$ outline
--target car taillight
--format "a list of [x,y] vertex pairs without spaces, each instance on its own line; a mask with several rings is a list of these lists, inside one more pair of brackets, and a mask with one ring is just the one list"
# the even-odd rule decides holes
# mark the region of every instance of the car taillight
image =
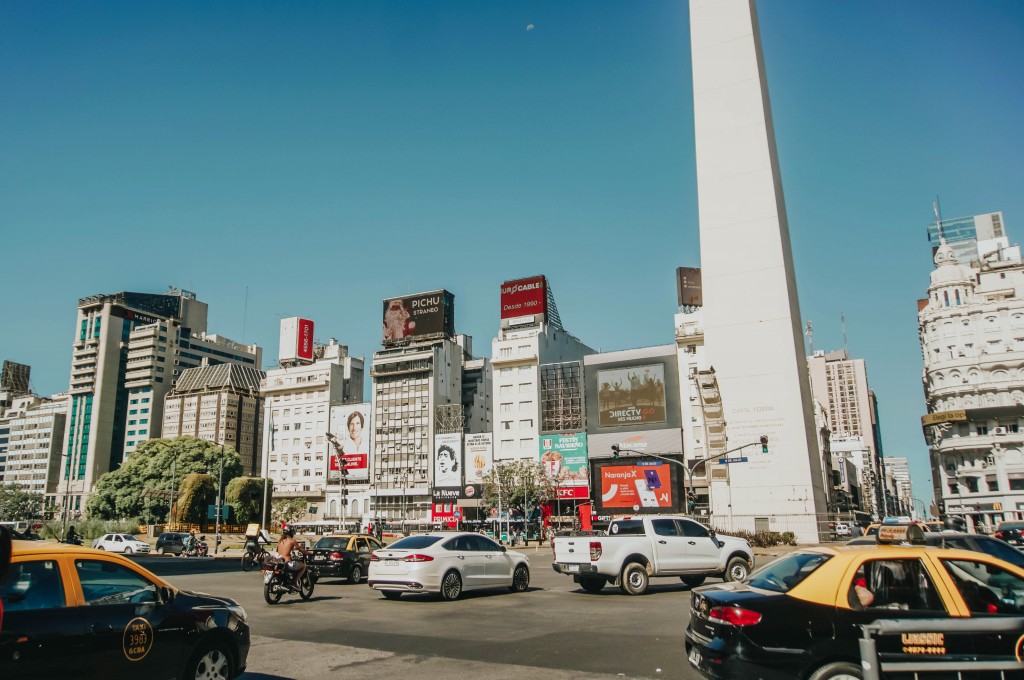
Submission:
[[406,562],[425,562],[432,561],[435,559],[431,556],[422,554],[414,554],[408,556],[404,558]]
[[1004,537],[1003,532],[999,531],[998,531],[994,533],[994,537],[1001,539],[1005,538]]
[[760,622],[763,616],[760,613],[736,607],[711,607],[708,616],[709,623],[728,624],[739,627],[754,625]]
[[373,552],[370,556],[369,560],[372,562],[380,561],[381,559],[379,556],[374,553]]
[[597,541],[592,541],[589,543],[590,555],[590,561],[596,561],[600,559],[603,553],[602,546],[601,542]]
[[332,552],[330,556],[331,561],[332,560],[340,560],[344,557],[341,553],[337,552]]

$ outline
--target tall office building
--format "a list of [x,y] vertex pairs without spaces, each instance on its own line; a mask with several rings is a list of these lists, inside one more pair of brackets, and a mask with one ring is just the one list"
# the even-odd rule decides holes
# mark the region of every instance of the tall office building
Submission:
[[212,363],[235,363],[258,367],[262,351],[254,345],[246,347],[222,338],[206,335],[207,306],[191,292],[172,288],[164,294],[126,292],[94,295],[79,300],[73,345],[68,425],[64,440],[60,493],[70,495],[68,506],[72,513],[82,512],[87,497],[101,475],[118,467],[126,454],[136,449],[141,442],[158,435],[162,424],[163,399],[182,369],[199,366],[204,356]]
[[[908,515],[914,512],[914,499],[908,458],[902,457],[890,457],[884,459],[887,475],[892,477],[894,485],[894,493],[889,513],[895,516]],[[922,508],[923,512],[927,512],[927,508]]]
[[959,263],[969,265],[979,262],[979,246],[988,241],[1006,236],[1002,211],[984,214],[950,219],[943,219],[927,225],[927,234],[934,258],[943,238],[953,251]]
[[164,400],[162,437],[169,439],[180,436],[196,437],[231,447],[239,453],[244,475],[259,475],[261,471],[260,459],[262,436],[263,399],[260,393],[261,382],[266,374],[254,367],[235,364],[218,364],[186,369],[181,374]]
[[14,398],[10,406],[0,409],[0,456],[6,459],[0,470],[0,484],[17,484],[23,491],[44,495],[48,506],[53,504],[58,480],[58,469],[66,419],[67,394],[59,394],[49,398],[30,394],[23,394]]
[[793,531],[800,542],[815,542],[826,525],[826,498],[809,384],[804,361],[804,346],[795,272],[762,50],[754,0],[708,0],[690,3],[690,42],[693,70],[693,99],[705,347],[709,365],[714,367],[724,409],[729,448],[756,443],[763,434],[769,438],[769,452],[751,457],[749,462],[730,470],[731,520],[739,529]]
[[1024,518],[1024,386],[1021,376],[1024,366],[1024,264],[1015,249],[1001,248],[995,257],[981,260],[977,269],[960,262],[951,245],[944,243],[937,249],[927,297],[918,301],[920,338],[924,365],[923,384],[927,408],[922,424],[930,449],[934,494],[943,515],[963,515],[969,524],[993,526],[1003,519]]
[[831,435],[848,443],[850,438],[858,438],[868,457],[857,466],[863,476],[860,487],[865,494],[860,509],[871,514],[876,521],[886,514],[884,499],[883,471],[876,411],[873,405],[873,394],[868,383],[865,360],[861,359],[850,359],[845,349],[831,352],[817,351],[806,360],[814,397],[823,405]]

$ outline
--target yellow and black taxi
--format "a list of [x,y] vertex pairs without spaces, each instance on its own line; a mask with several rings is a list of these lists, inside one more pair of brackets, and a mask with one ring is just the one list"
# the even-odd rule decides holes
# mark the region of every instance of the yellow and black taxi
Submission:
[[[1021,655],[1024,644],[1024,569],[989,555],[972,551],[924,546],[924,534],[918,526],[883,525],[874,546],[817,547],[795,551],[753,572],[746,581],[701,587],[692,591],[690,621],[685,634],[685,647],[691,666],[710,678],[773,678],[821,680],[845,678],[878,677],[879,666],[887,678],[892,671],[924,667],[945,671],[995,670],[1007,677],[1024,677]],[[869,638],[875,658],[862,669],[862,643]]]
[[329,577],[346,578],[350,583],[357,584],[363,580],[368,573],[371,554],[376,550],[383,549],[385,545],[373,536],[358,534],[335,534],[320,538],[312,548],[309,566],[319,578]]
[[230,679],[244,671],[251,638],[245,611],[232,600],[179,590],[123,556],[77,546],[49,543],[14,541],[10,567],[0,584],[0,598],[4,612],[0,640],[0,678],[39,679],[97,677],[107,678]]

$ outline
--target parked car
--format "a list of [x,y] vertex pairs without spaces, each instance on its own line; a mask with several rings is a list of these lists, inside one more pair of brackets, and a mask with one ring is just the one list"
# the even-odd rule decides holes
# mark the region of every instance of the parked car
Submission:
[[436,593],[446,600],[455,600],[465,591],[490,588],[507,588],[513,592],[527,591],[530,581],[529,560],[524,554],[508,550],[491,539],[478,533],[456,532],[435,532],[409,536],[371,554],[367,584],[388,599],[397,599],[404,593]]
[[[946,531],[941,533],[931,532],[924,534],[925,544],[929,546],[944,548],[954,548],[984,553],[1003,560],[1024,569],[1024,553],[1012,547],[1002,540],[997,538],[976,534]],[[854,539],[846,543],[847,546],[864,546],[876,544],[876,537],[865,537]]]
[[[966,672],[999,668],[1019,673],[1019,629],[1009,635],[982,632],[1000,626],[1013,631],[1024,611],[1024,569],[980,552],[925,546],[924,532],[912,526],[913,544],[884,544],[893,540],[891,532],[884,532],[877,546],[821,547],[797,550],[753,572],[746,582],[704,586],[694,590],[684,645],[691,666],[708,678],[817,679],[864,678],[861,663],[865,626],[880,625],[873,637],[883,678],[897,671],[893,664],[905,664],[901,670],[910,674],[915,670]],[[912,632],[885,629],[906,619],[921,622]]]
[[650,577],[675,577],[692,587],[700,586],[708,576],[717,576],[729,581],[742,581],[754,566],[754,552],[746,540],[718,534],[692,519],[685,517],[652,516],[614,520],[609,526],[607,535],[583,537],[576,536],[554,538],[555,559],[552,566],[556,572],[569,575],[587,592],[599,592],[606,584],[618,585],[626,594],[637,595],[647,592]]
[[142,541],[131,535],[110,533],[102,536],[93,541],[93,549],[126,554],[139,553],[149,553],[151,548],[148,543]]
[[995,538],[1001,539],[1014,546],[1019,548],[1024,549],[1024,521],[1004,521],[999,523],[994,534]]
[[309,567],[318,578],[329,577],[347,578],[350,583],[357,584],[368,574],[371,555],[374,551],[384,548],[384,544],[374,537],[367,535],[337,534],[320,538],[310,551]]
[[184,541],[190,535],[186,532],[165,532],[158,537],[155,548],[155,552],[160,555],[169,554],[180,555],[184,549]]
[[75,678],[95,675],[106,678],[234,678],[245,670],[251,638],[245,610],[232,600],[180,590],[127,558],[104,551],[64,544],[14,541],[11,567],[0,585],[4,613],[0,641],[0,678]]
[[852,530],[850,525],[846,523],[837,523],[834,529],[836,537],[841,538],[846,538],[852,536]]

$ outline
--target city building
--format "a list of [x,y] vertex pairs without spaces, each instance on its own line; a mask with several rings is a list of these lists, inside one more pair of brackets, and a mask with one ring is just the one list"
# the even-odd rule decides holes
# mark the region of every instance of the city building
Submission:
[[[326,345],[310,348],[309,359],[298,358],[282,344],[278,368],[266,372],[260,391],[263,398],[262,475],[273,480],[273,498],[301,498],[306,501],[307,511],[301,522],[325,524],[338,521],[346,504],[339,474],[329,482],[331,457],[336,451],[330,439],[344,433],[333,423],[335,409],[347,405],[358,405],[363,401],[364,359],[348,356],[348,349],[332,338]],[[361,496],[357,501],[369,505],[366,481],[349,489],[350,495]],[[282,328],[291,320],[282,320]]]
[[[883,458],[887,476],[893,480],[893,493],[889,505],[889,515],[894,516],[910,515],[915,512],[913,492],[908,459],[904,457],[890,457]],[[923,507],[922,511],[927,511]]]
[[796,281],[755,2],[690,2],[691,51],[705,353],[709,367],[714,367],[730,448],[756,444],[763,435],[769,440],[768,450],[729,470],[729,520],[737,529],[792,531],[800,542],[815,543],[828,528],[827,501],[806,365]]
[[874,396],[869,386],[865,361],[861,359],[851,359],[845,349],[831,352],[816,351],[806,360],[813,396],[824,406],[831,438],[842,438],[844,444],[841,450],[848,450],[850,438],[860,438],[868,454],[868,460],[857,466],[864,476],[859,486],[866,494],[865,505],[859,509],[870,514],[875,521],[886,515],[880,447],[880,435],[877,424],[877,411],[874,405]]
[[979,244],[1006,236],[1002,211],[984,214],[950,219],[939,219],[927,225],[927,234],[934,258],[943,239],[948,244],[961,264],[975,266],[979,261]]
[[235,363],[258,367],[261,353],[257,346],[244,347],[220,337],[206,335],[207,306],[191,292],[172,288],[164,294],[125,292],[95,295],[79,299],[70,376],[68,425],[62,448],[64,456],[60,494],[69,494],[68,508],[72,514],[82,512],[88,496],[100,476],[116,468],[143,441],[160,434],[163,399],[178,374],[186,368],[199,366],[203,356],[211,363]]
[[6,464],[0,475],[0,484],[17,484],[23,491],[44,495],[47,507],[55,504],[67,407],[67,394],[59,394],[49,398],[30,394],[23,394],[12,399],[11,405],[0,409],[0,455],[6,458]]
[[872,490],[864,488],[865,480],[869,480],[875,459],[873,449],[867,446],[863,438],[856,435],[839,434],[829,436],[829,443],[832,468],[839,473],[838,488],[836,496],[837,510],[841,512],[852,512],[856,520],[861,523],[876,520],[876,514],[872,509],[875,496]]
[[9,425],[3,422],[3,417],[6,410],[12,407],[16,399],[30,394],[29,389],[31,368],[27,365],[7,360],[4,360],[0,372],[0,480],[3,480],[6,464],[7,448],[10,431]]
[[930,448],[933,490],[942,515],[963,515],[970,525],[993,526],[1002,520],[1024,518],[1024,434],[1021,429],[1024,412],[1024,267],[1018,251],[1008,247],[1005,235],[1001,247],[979,260],[976,268],[960,262],[951,245],[941,242],[935,254],[935,269],[931,272],[927,298],[918,301],[918,320],[924,368],[922,377],[927,410],[921,422]]
[[245,475],[260,475],[262,467],[261,460],[263,400],[260,392],[261,382],[266,374],[254,367],[235,364],[217,364],[184,369],[164,399],[162,437],[169,439],[180,436],[196,437],[231,447],[238,452]]

